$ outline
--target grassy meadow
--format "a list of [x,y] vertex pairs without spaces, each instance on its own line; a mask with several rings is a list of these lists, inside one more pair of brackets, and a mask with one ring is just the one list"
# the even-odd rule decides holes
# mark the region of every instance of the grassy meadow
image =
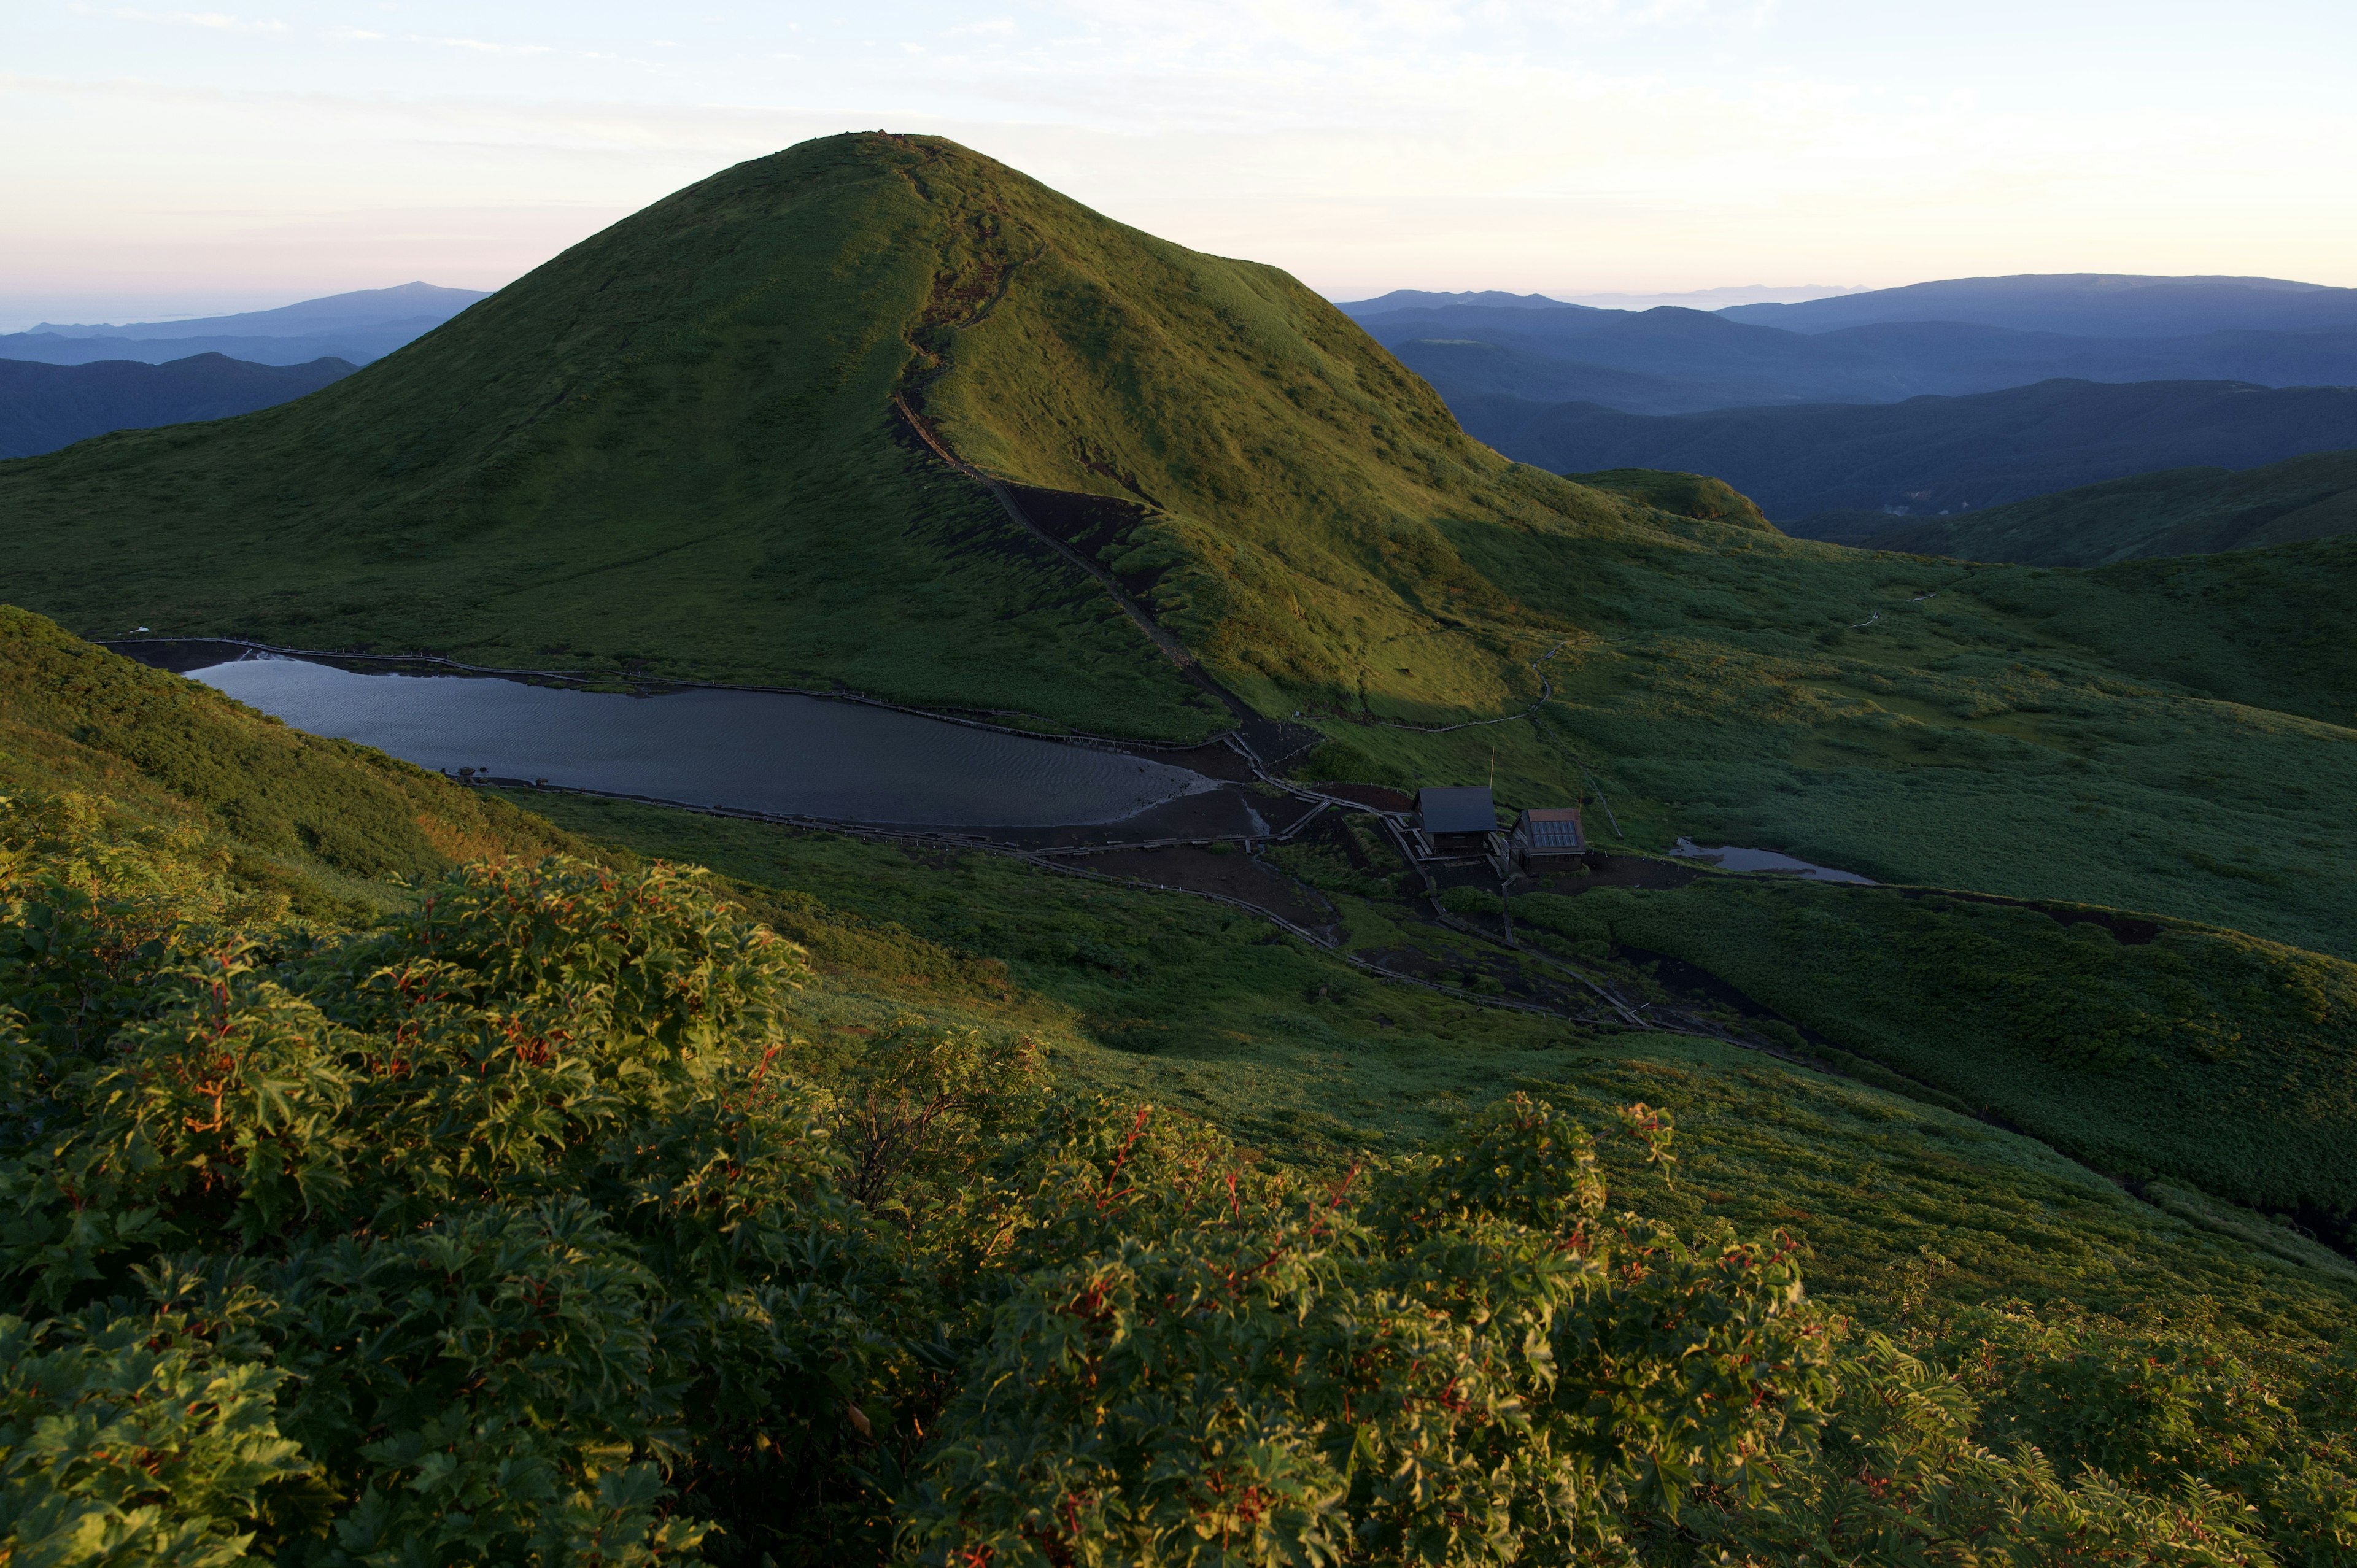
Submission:
[[[1031,1030],[1054,1040],[1058,1069],[1076,1081],[1200,1114],[1275,1158],[1334,1165],[1354,1150],[1415,1147],[1498,1095],[1537,1086],[1555,1100],[1639,1099],[1672,1107],[1706,1152],[1674,1176],[1682,1213],[1797,1229],[1819,1251],[1819,1288],[1868,1303],[1927,1246],[1951,1260],[1939,1288],[1959,1302],[2018,1294],[2131,1311],[2139,1301],[2227,1300],[2259,1322],[2294,1300],[2309,1324],[2328,1323],[2357,1269],[2284,1224],[2201,1195],[2201,1176],[2225,1172],[2287,1113],[2263,1102],[2269,1027],[2309,1044],[2309,1055],[2346,1061],[2346,1031],[2320,1036],[2264,1000],[2224,991],[2216,1017],[2253,1036],[2235,1088],[2255,1105],[2253,1122],[2228,1125],[2177,1104],[2114,1133],[2156,1175],[2185,1164],[2181,1212],[2135,1200],[2113,1182],[2037,1142],[1931,1103],[1712,1040],[1575,1023],[1477,1004],[1544,970],[1502,947],[1420,919],[1395,889],[1369,898],[1340,855],[1288,860],[1329,883],[1353,950],[1415,950],[1427,972],[1467,996],[1384,982],[1240,911],[1177,895],[1078,879],[984,853],[905,847],[618,801],[535,793],[513,797],[587,841],[708,865],[729,878],[747,906],[811,949],[829,990],[812,998],[812,1013],[849,1049],[909,1010],[939,1021]],[[2101,1119],[2077,1102],[2103,1069],[2034,1075],[2000,1109],[2032,1114],[2043,1137]],[[1790,1015],[1912,1074],[1926,1016],[1907,1031],[1801,1007]],[[1725,919],[1711,941],[1655,944],[1743,984],[1756,966],[1722,961],[1761,952],[1778,934],[1760,920]],[[2083,981],[2036,930],[2007,929],[1991,944],[2018,979]],[[1621,897],[1661,901],[1669,923],[1686,917],[1679,899],[1706,886],[1737,902],[1830,891],[1715,876],[1686,890]],[[2338,1123],[2303,1122],[2316,1164],[2345,1183],[2348,1161],[2333,1153],[2348,1117],[2344,1069],[2314,1086],[2337,1100]],[[1568,957],[1640,994],[1664,994],[1637,964],[1566,944]],[[1986,1053],[2035,1067],[2037,1045],[1999,1026]],[[1833,982],[1846,953],[1790,969],[1796,989]],[[2259,1201],[2340,1198],[2290,1179],[2287,1190],[2232,1192]],[[1540,927],[1539,899],[1522,898],[1516,920]],[[2006,910],[2083,943],[2045,916]],[[1936,934],[1970,937],[1969,914]],[[2116,991],[2137,982],[2113,968],[2104,978]]]

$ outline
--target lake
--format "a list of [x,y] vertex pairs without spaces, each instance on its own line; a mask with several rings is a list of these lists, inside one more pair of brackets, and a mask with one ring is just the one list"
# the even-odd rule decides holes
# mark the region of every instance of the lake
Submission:
[[424,767],[674,802],[857,823],[1021,828],[1113,823],[1220,785],[1201,773],[1117,751],[1036,738],[856,703],[750,691],[683,690],[647,696],[590,692],[480,676],[362,673],[285,656],[250,655],[184,672],[302,731],[363,743]]

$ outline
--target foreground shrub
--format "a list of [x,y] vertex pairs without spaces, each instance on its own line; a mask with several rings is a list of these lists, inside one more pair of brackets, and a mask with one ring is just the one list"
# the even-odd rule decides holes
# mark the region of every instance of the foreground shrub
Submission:
[[[1059,1092],[1031,1043],[907,1026],[831,1064],[792,1034],[800,950],[741,918],[694,874],[562,860],[472,866],[422,889],[415,910],[360,933],[307,933],[229,900],[200,844],[119,836],[88,812],[12,817],[0,957],[0,1503],[11,1563],[371,1564],[901,1562],[973,1563],[2350,1563],[2350,1366],[2306,1376],[2233,1347],[2204,1359],[2199,1326],[2143,1327],[2006,1309],[1863,1341],[1809,1297],[1790,1240],[1687,1236],[1610,1205],[1591,1133],[1534,1099],[1503,1101],[1419,1155],[1305,1176],[1164,1111]],[[1607,1131],[1667,1170],[1674,1162],[1667,1117],[1633,1105]]]

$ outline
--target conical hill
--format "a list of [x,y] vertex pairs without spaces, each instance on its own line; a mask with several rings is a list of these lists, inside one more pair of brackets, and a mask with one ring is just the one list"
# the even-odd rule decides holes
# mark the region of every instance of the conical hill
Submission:
[[1618,505],[1509,463],[1462,435],[1438,398],[1340,313],[1275,269],[1200,255],[1106,220],[995,162],[938,138],[865,134],[823,139],[729,169],[616,224],[327,394],[231,422],[113,435],[1,473],[17,596],[94,636],[129,628],[242,634],[299,645],[428,649],[506,665],[634,666],[714,678],[853,687],[919,703],[1021,709],[1087,726],[1183,736],[1222,721],[1096,583],[913,439],[899,399],[963,459],[1006,480],[1117,503],[1031,506],[1024,517],[1078,539],[1229,684],[1268,711],[1386,698],[1440,710],[1491,706],[1536,687],[1502,647],[1387,664],[1369,651],[1504,597],[1458,558],[1438,521],[1525,515],[1534,523],[1617,519]]

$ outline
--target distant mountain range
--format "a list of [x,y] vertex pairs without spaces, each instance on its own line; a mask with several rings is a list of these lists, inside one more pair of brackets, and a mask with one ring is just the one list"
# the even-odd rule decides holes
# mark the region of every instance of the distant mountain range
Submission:
[[1788,526],[1794,534],[1862,547],[2044,566],[2094,566],[2125,560],[2213,553],[2357,532],[2357,452],[2334,450],[2236,472],[2216,467],[2189,467],[2146,474],[1947,517],[1901,519],[1878,510],[1821,513]]
[[1780,522],[1824,511],[1893,509],[1919,516],[1988,507],[2132,475],[2196,465],[2241,469],[2315,452],[2357,447],[2357,387],[2272,388],[2229,381],[2161,381],[2114,384],[2053,379],[2032,385],[1964,397],[1921,397],[1893,404],[1757,407],[1663,416],[1635,415],[1591,403],[1541,403],[1497,394],[1462,397],[1452,404],[1469,433],[1516,459],[1561,473],[1644,467],[1707,475],[1729,482]]
[[205,352],[264,365],[295,366],[330,357],[359,365],[381,358],[443,323],[487,295],[482,292],[416,283],[327,296],[269,310],[168,322],[86,325],[41,323],[22,333],[0,335],[0,359],[71,366],[104,360],[130,360],[158,364]]
[[2093,381],[2231,380],[2278,386],[2357,383],[2357,322],[2294,331],[2223,330],[2157,338],[2080,337],[1954,322],[1878,323],[1811,333],[1756,326],[1718,314],[1666,307],[1633,313],[1566,306],[1545,308],[1455,306],[1387,313],[1361,323],[1452,403],[1469,395],[1501,393],[1541,401],[1590,401],[1632,413],[1669,413],[1781,403],[1888,403],[1927,394],[1963,395],[2064,377]]
[[1340,303],[1336,308],[1361,322],[1385,315],[1454,307],[1562,310],[1590,310],[1589,306],[1573,305],[1538,294],[1518,295],[1496,290],[1448,292],[1400,289],[1369,300]]
[[2133,277],[2072,274],[1953,280],[1778,305],[1743,305],[1712,312],[1665,305],[1644,310],[1601,309],[1531,295],[1402,290],[1340,306],[1452,402],[1500,393],[1543,402],[1590,401],[1629,413],[1663,414],[1763,404],[1826,402],[1889,403],[1928,394],[1962,396],[2063,377],[2103,381],[2227,379],[2271,386],[2357,384],[2357,290],[2266,279]]
[[2079,274],[2016,275],[1937,281],[1792,304],[1759,304],[1733,306],[1720,313],[1732,319],[1801,332],[1825,332],[1851,327],[1907,322],[1947,322],[2088,337],[2169,337],[2222,331],[2291,331],[2357,324],[2357,290],[2268,278]]
[[355,371],[354,363],[328,357],[293,367],[250,363],[207,352],[156,365],[120,360],[76,366],[0,360],[0,459],[37,456],[111,431],[215,419],[266,408],[317,390]]

